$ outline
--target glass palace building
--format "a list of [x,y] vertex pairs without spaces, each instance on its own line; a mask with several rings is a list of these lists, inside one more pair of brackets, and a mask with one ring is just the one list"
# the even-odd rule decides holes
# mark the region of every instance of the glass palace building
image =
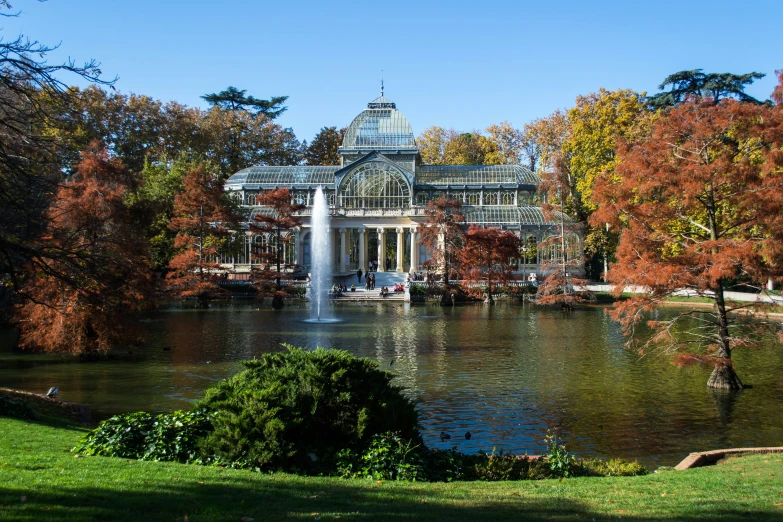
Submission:
[[[308,272],[311,264],[310,233],[310,216],[316,188],[323,187],[330,207],[332,233],[333,265],[336,274],[367,270],[373,262],[378,262],[378,271],[423,272],[422,264],[430,255],[419,242],[419,231],[426,221],[427,203],[445,194],[462,202],[466,223],[515,231],[524,240],[520,258],[514,261],[519,273],[541,273],[545,267],[560,259],[560,247],[554,244],[545,248],[540,245],[548,236],[560,234],[560,215],[544,217],[537,192],[540,180],[535,173],[522,165],[423,165],[410,123],[393,103],[382,94],[354,119],[347,129],[339,152],[342,163],[338,166],[256,166],[244,169],[230,177],[224,188],[247,209],[250,222],[260,212],[269,212],[265,207],[256,205],[256,198],[260,192],[286,187],[290,189],[295,200],[308,206],[300,214],[302,225],[286,243],[283,254],[286,265],[298,265],[302,271]],[[247,271],[256,264],[259,250],[275,248],[273,236],[246,234],[241,238],[244,244],[240,256],[222,259],[225,267],[239,273]],[[566,247],[566,257],[577,259],[575,236],[568,242],[573,248]]]

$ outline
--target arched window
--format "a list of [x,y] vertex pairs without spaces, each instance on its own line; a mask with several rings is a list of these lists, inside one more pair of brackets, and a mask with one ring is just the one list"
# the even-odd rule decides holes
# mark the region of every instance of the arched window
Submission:
[[480,193],[478,192],[470,191],[465,193],[465,204],[470,205],[478,205],[479,203],[480,197]]
[[501,193],[501,204],[504,205],[513,205],[514,203],[514,192],[505,191]]
[[427,206],[427,205],[429,201],[429,196],[427,192],[418,192],[415,197],[416,199],[416,204],[422,206]]
[[292,191],[291,195],[292,197],[292,203],[297,204],[307,204],[307,192],[299,191]]
[[350,174],[343,182],[340,188],[340,206],[347,208],[406,208],[410,206],[410,189],[406,179],[400,172],[382,163],[376,162],[371,162],[361,166]]
[[485,191],[483,195],[483,205],[498,205],[498,199],[499,193],[494,191]]

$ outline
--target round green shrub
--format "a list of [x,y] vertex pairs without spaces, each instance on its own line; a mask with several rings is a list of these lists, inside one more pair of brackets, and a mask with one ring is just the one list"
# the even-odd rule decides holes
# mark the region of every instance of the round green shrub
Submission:
[[202,452],[217,455],[221,460],[258,469],[315,472],[332,472],[337,451],[366,447],[374,435],[386,432],[397,432],[401,438],[419,443],[418,416],[412,401],[403,394],[401,388],[391,385],[393,374],[380,370],[376,362],[354,356],[345,351],[317,349],[312,351],[286,346],[288,351],[264,355],[261,359],[244,362],[245,370],[207,390],[205,397],[196,404],[212,412],[213,431],[202,442]]

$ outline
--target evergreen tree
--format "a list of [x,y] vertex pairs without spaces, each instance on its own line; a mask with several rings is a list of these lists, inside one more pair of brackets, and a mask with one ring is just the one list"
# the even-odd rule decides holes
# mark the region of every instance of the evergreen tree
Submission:
[[330,127],[323,127],[315,137],[311,143],[305,149],[304,158],[307,165],[340,165],[340,158],[338,149],[342,143],[346,130],[345,128],[339,130],[334,126]]
[[258,114],[262,114],[270,119],[275,119],[288,109],[283,104],[288,98],[288,96],[276,96],[272,97],[268,100],[260,99],[244,94],[248,91],[238,89],[230,85],[227,89],[220,92],[203,95],[201,98],[208,102],[212,107],[216,107],[226,111],[246,111],[251,110]]
[[657,88],[664,90],[667,86],[671,86],[671,90],[648,97],[647,102],[651,109],[659,109],[675,106],[690,97],[709,97],[716,103],[724,98],[733,98],[745,102],[758,103],[762,102],[746,94],[743,90],[755,80],[763,78],[766,74],[755,72],[744,74],[720,73],[705,73],[700,69],[677,72],[667,77]]

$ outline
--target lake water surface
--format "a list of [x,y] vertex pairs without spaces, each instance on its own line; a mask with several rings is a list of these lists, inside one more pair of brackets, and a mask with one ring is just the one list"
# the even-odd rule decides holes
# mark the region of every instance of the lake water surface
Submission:
[[[32,354],[11,350],[11,333],[0,335],[0,386],[42,393],[55,384],[60,387],[62,399],[87,405],[98,419],[117,413],[142,410],[159,411],[186,408],[213,383],[240,370],[239,361],[281,349],[283,343],[306,347],[340,348],[378,361],[419,403],[426,444],[438,447],[456,446],[463,451],[502,449],[517,452],[541,453],[547,428],[557,429],[571,451],[584,455],[637,459],[651,467],[675,464],[690,452],[729,447],[783,445],[783,350],[772,345],[735,352],[735,366],[742,380],[753,387],[738,394],[718,395],[705,388],[710,369],[698,367],[678,369],[661,356],[641,357],[625,348],[618,326],[601,306],[568,313],[526,305],[469,306],[446,308],[385,303],[340,306],[335,311],[343,321],[332,325],[304,323],[309,313],[304,302],[276,311],[248,304],[217,306],[204,311],[177,309],[159,311],[144,320],[150,335],[144,347],[114,351],[113,358],[85,364],[70,356]],[[451,433],[452,439],[441,443],[439,432]],[[466,431],[473,433],[470,442],[463,438]]]

